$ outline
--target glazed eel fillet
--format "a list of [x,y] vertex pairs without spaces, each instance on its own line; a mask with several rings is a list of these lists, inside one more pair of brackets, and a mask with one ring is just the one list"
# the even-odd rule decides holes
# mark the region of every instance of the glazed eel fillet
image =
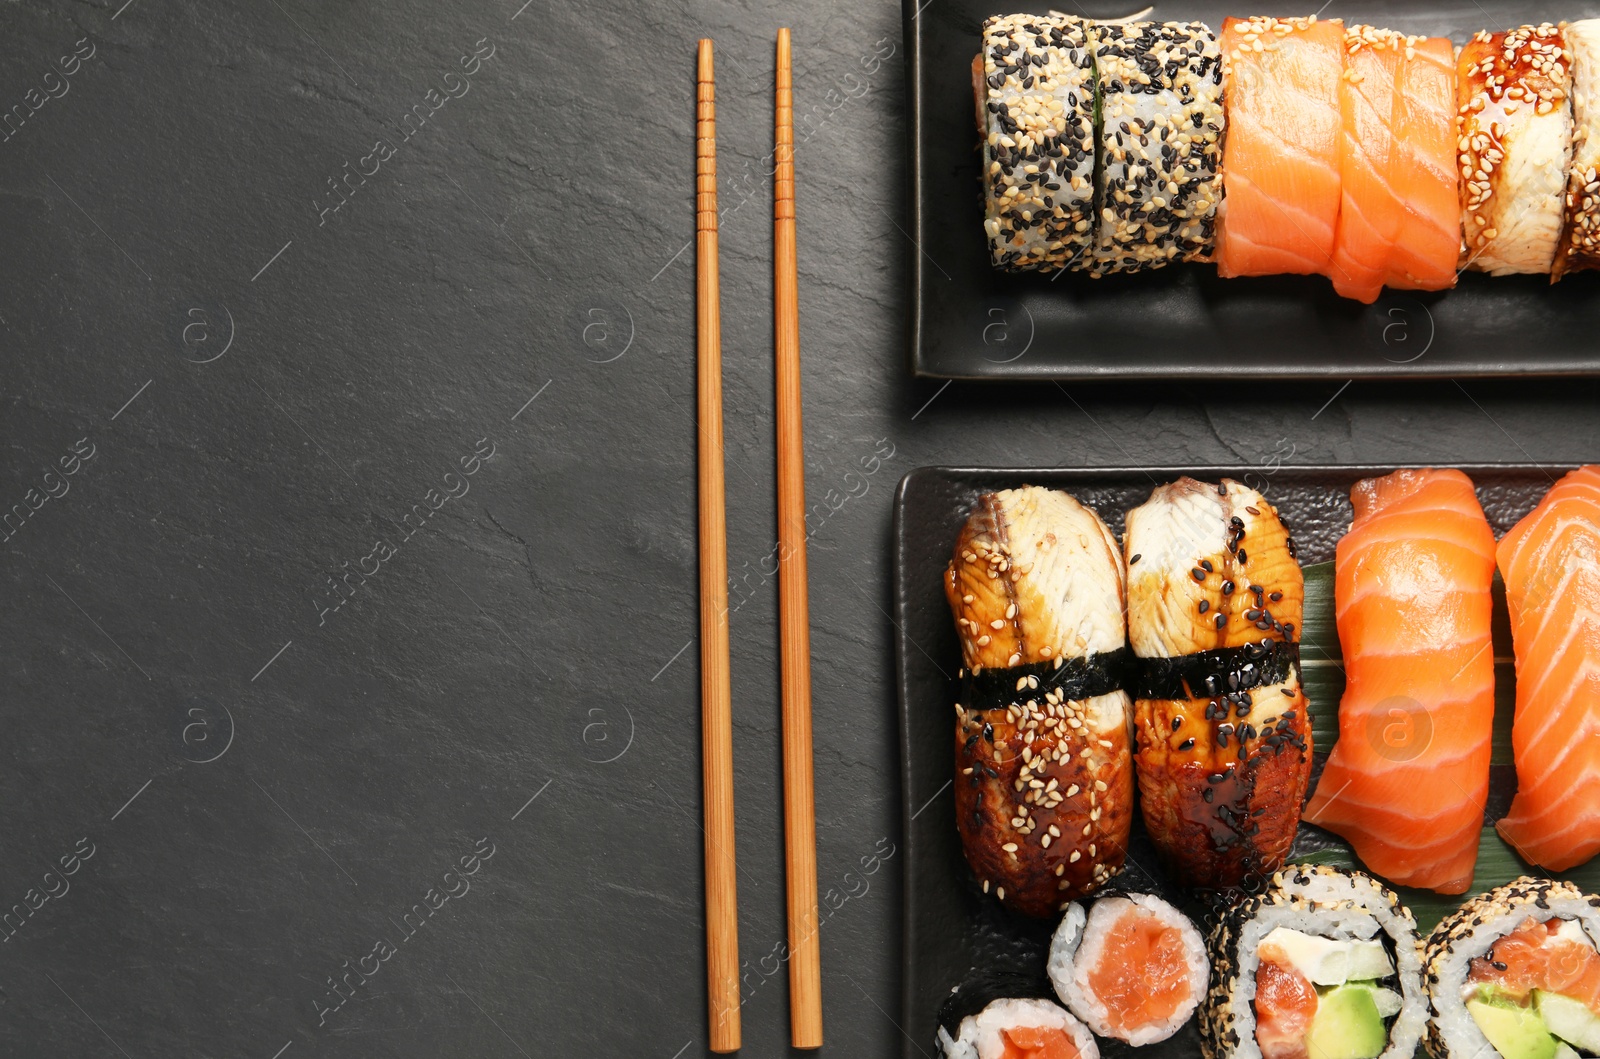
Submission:
[[1291,539],[1273,506],[1253,489],[1229,479],[1216,486],[1185,478],[1156,489],[1147,503],[1128,513],[1125,540],[1129,577],[1128,628],[1133,654],[1138,782],[1146,830],[1171,868],[1188,885],[1221,889],[1268,876],[1282,864],[1294,839],[1312,763],[1309,706],[1300,686],[1297,641],[1303,606],[1303,579]]
[[1130,698],[1122,686],[1125,661],[1125,571],[1115,538],[1094,512],[1064,493],[1034,486],[982,495],[958,537],[944,580],[963,655],[955,741],[957,822],[966,857],[985,891],[1024,915],[1049,916],[1110,880],[1123,866],[1133,811]]

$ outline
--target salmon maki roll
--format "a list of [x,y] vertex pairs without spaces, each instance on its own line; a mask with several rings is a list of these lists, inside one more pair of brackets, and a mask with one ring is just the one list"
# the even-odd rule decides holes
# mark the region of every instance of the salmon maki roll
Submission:
[[1356,483],[1351,492],[1355,520],[1337,546],[1336,610],[1347,684],[1339,710],[1340,733],[1304,818],[1347,839],[1368,868],[1394,883],[1454,894],[1466,892],[1473,878],[1488,788],[1494,702],[1494,674],[1490,627],[1495,541],[1469,478],[1457,470],[1404,470]]
[[1589,466],[1569,473],[1500,542],[1497,555],[1511,617],[1517,677],[1513,743],[1518,789],[1507,816],[1496,824],[1499,832],[1528,862],[1558,872],[1586,862],[1600,850],[1600,467]]
[[1023,914],[1046,917],[1107,882],[1123,868],[1133,811],[1129,696],[1123,688],[1125,663],[1125,572],[1115,539],[1094,512],[1063,492],[1027,487],[982,496],[961,532],[945,576],[945,592],[956,622],[964,664],[955,736],[957,823],[966,856],[984,890]]
[[1454,125],[1456,68],[1453,47],[1448,39],[1410,36],[1358,25],[1345,33],[1346,68],[1340,84],[1341,135],[1340,146],[1341,205],[1330,278],[1339,295],[1371,304],[1384,288],[1444,290],[1455,285],[1460,247],[1460,213]]
[[1552,272],[1552,282],[1567,272],[1600,268],[1600,19],[1587,19],[1568,24],[1562,30],[1571,58],[1571,71],[1574,130],[1573,152],[1567,186],[1563,235]]
[[1458,59],[1458,140],[1464,249],[1461,266],[1497,275],[1552,272],[1563,229],[1569,164],[1572,156],[1573,117],[1570,93],[1570,58],[1561,29],[1548,23],[1495,34],[1480,31],[1463,48]]
[[1223,889],[1270,873],[1282,864],[1295,836],[1312,762],[1309,708],[1300,685],[1297,637],[1303,606],[1303,577],[1290,536],[1274,508],[1257,491],[1229,479],[1215,486],[1186,478],[1156,489],[1147,503],[1128,513],[1125,549],[1129,557],[1129,639],[1135,655],[1136,769],[1146,830],[1175,874],[1192,886]]
[[1344,30],[1340,20],[1320,21],[1313,17],[1286,19],[1261,17],[1226,20],[1221,38],[1227,132],[1224,147],[1225,196],[1219,222],[1215,258],[1221,277],[1280,274],[1329,274],[1332,269],[1341,196],[1340,140],[1341,136],[1340,84],[1344,69]]

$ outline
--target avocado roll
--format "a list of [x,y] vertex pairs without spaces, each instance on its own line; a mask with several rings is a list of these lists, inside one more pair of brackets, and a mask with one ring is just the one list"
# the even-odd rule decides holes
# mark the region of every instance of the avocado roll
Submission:
[[1212,932],[1208,942],[1213,971],[1211,988],[1200,1015],[1205,1059],[1290,1059],[1295,1056],[1339,1055],[1348,1059],[1411,1059],[1427,1021],[1427,1006],[1415,920],[1393,892],[1363,873],[1318,866],[1295,865],[1274,874],[1270,888],[1231,909]]
[[1085,266],[1096,276],[1156,268],[1175,261],[1209,260],[1214,241],[1217,208],[1222,200],[1222,57],[1215,33],[1202,22],[1095,24],[1091,30],[1101,111],[1099,142],[1098,232],[1093,257]]
[[1431,1015],[1426,1049],[1436,1059],[1470,1055],[1488,1059],[1568,1059],[1600,1053],[1600,899],[1566,882],[1523,877],[1476,898],[1439,923],[1426,942],[1424,960],[1430,986]]
[[985,224],[992,262],[996,267],[1018,271],[1059,271],[1086,254],[1093,245],[1095,185],[1094,78],[1087,21],[1067,16],[1021,14],[991,17],[984,22],[981,51],[972,64],[982,146]]
[[1175,907],[1154,895],[1132,893],[1098,899],[1087,913],[1076,902],[1068,908],[1052,939],[1047,970],[1055,991],[1072,1012],[1100,1036],[1116,1038],[1138,1047],[1166,1040],[1189,1021],[1206,992],[1209,970],[1204,939],[1191,921]]

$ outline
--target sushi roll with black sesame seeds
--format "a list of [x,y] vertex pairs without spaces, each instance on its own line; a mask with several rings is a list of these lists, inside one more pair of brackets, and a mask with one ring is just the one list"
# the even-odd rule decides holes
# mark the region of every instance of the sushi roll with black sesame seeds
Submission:
[[1057,271],[1086,256],[1094,239],[1094,74],[1086,20],[1066,16],[1022,14],[990,17],[983,25],[982,50],[973,63],[974,90],[979,112],[987,237],[994,266],[1017,271]]
[[1412,1059],[1429,1014],[1415,920],[1394,893],[1366,874],[1320,866],[1296,866],[1276,872],[1267,891],[1246,899],[1225,914],[1208,939],[1213,975],[1200,1023],[1205,1059],[1285,1059],[1335,1055],[1350,1059]]
[[1189,1021],[1206,992],[1209,970],[1204,939],[1192,922],[1170,903],[1150,894],[1132,893],[1098,899],[1087,912],[1076,902],[1068,908],[1052,939],[1047,968],[1054,989],[1070,1010],[1097,1034],[1142,1046],[1166,1040]]
[[1095,512],[1065,493],[1035,486],[981,495],[959,534],[943,582],[963,654],[955,733],[955,817],[965,856],[984,892],[1024,915],[1053,918],[1070,902],[1099,888],[1123,869],[1134,809],[1129,697],[1123,686],[1127,653],[1124,620],[1126,574],[1114,537]]
[[1024,998],[1003,998],[992,1001],[979,1012],[962,1019],[954,1033],[942,1025],[937,1032],[942,1059],[1009,1059],[1014,1056],[1039,1056],[1051,1059],[1099,1059],[1098,1047],[1090,1031],[1058,1004],[1048,999]]
[[1429,1054],[1438,1059],[1466,1056],[1511,1059],[1536,1056],[1564,1059],[1600,1053],[1600,898],[1567,882],[1522,877],[1476,898],[1440,922],[1426,941],[1423,963],[1428,977],[1432,1014],[1426,1043]]
[[1125,24],[1095,24],[1092,33],[1100,107],[1097,238],[1092,260],[1080,265],[1096,276],[1161,267],[1171,262],[1209,260],[1213,247],[1217,209],[1222,197],[1221,147],[1224,125],[1221,54],[1215,33],[1201,22],[1134,22]]

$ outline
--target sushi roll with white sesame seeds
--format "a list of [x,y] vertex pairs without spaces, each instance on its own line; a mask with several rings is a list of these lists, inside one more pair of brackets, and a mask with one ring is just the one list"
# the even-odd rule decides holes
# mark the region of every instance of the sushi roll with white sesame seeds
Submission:
[[1199,1021],[1205,1059],[1281,1059],[1335,1055],[1351,1059],[1411,1059],[1427,1023],[1428,1007],[1415,920],[1394,893],[1364,873],[1297,864],[1275,874],[1268,889],[1227,911],[1208,939],[1213,975]]
[[986,230],[993,265],[1015,271],[1057,271],[1086,256],[1094,239],[1094,74],[1086,21],[1066,16],[1023,14],[991,17],[984,22],[981,51],[972,64],[981,138]]
[[1221,147],[1224,125],[1221,54],[1215,33],[1201,22],[1134,22],[1123,24],[1096,24],[1092,30],[1100,109],[1097,239],[1092,259],[1081,266],[1096,276],[1160,267],[1173,261],[1208,261],[1213,250],[1217,208],[1222,198]]
[[1123,868],[1133,812],[1130,700],[1123,687],[1125,663],[1124,569],[1114,536],[1094,512],[1065,493],[1036,486],[981,495],[957,540],[944,585],[960,641],[963,663],[955,729],[955,806],[965,855],[984,891],[1026,916],[1053,917],[1069,902],[1101,887]]
[[1600,19],[1588,19],[1567,24],[1562,30],[1571,58],[1571,90],[1574,126],[1573,152],[1566,192],[1564,230],[1552,273],[1553,282],[1567,272],[1600,268]]
[[1426,941],[1423,964],[1429,981],[1432,1014],[1426,1045],[1434,1059],[1467,1056],[1518,1059],[1524,1055],[1567,1057],[1600,1054],[1600,901],[1570,883],[1524,877],[1477,897],[1440,922]]
[[1003,998],[992,1001],[978,1013],[962,1020],[954,1034],[942,1026],[937,1033],[942,1059],[1008,1059],[1012,1056],[1039,1056],[1051,1059],[1099,1059],[1098,1047],[1090,1031],[1059,1005],[1047,999],[1021,998]]
[[1553,272],[1564,224],[1568,166],[1572,156],[1574,126],[1570,86],[1570,58],[1561,28],[1547,23],[1494,34],[1482,30],[1467,42],[1458,56],[1458,142],[1462,198],[1463,267],[1496,275]]
[[1054,989],[1070,1010],[1100,1036],[1116,1038],[1138,1047],[1166,1040],[1187,1023],[1206,994],[1209,970],[1204,939],[1191,921],[1172,905],[1153,895],[1132,893],[1096,900],[1086,915],[1081,904],[1071,904],[1052,938],[1047,969]]
[[1145,829],[1176,876],[1190,886],[1219,889],[1255,883],[1282,865],[1296,834],[1312,764],[1310,709],[1301,684],[1297,632],[1302,626],[1304,584],[1293,541],[1274,506],[1252,488],[1230,479],[1215,485],[1187,478],[1157,488],[1146,503],[1127,513],[1124,547],[1129,559],[1128,632],[1135,659],[1133,674],[1137,748],[1135,762]]

